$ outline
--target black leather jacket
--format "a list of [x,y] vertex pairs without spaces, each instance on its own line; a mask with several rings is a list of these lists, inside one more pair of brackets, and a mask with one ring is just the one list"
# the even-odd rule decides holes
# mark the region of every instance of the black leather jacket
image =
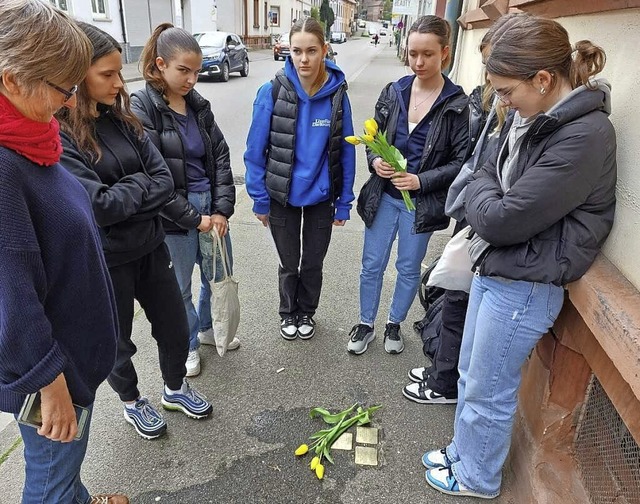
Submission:
[[[179,129],[171,111],[159,92],[147,83],[144,89],[133,93],[131,99],[132,110],[140,119],[151,140],[164,157],[174,179],[175,191],[162,211],[164,230],[169,233],[183,233],[187,230],[196,228],[200,224],[201,217],[198,211],[188,201],[186,166],[182,141]],[[211,184],[211,193],[212,197],[211,214],[220,214],[228,218],[233,215],[236,195],[230,163],[229,149],[223,135],[216,122],[209,102],[193,89],[185,96],[188,106],[194,110],[200,133],[205,145],[205,168]]]
[[[415,232],[419,233],[430,232],[447,228],[450,219],[444,214],[444,206],[449,186],[455,178],[467,156],[469,132],[468,113],[468,98],[460,87],[457,92],[437,105],[433,112],[434,116],[424,148],[417,175],[420,179],[421,187],[416,197]],[[397,83],[390,83],[382,91],[375,107],[375,119],[381,131],[386,131],[388,141],[392,144],[394,140],[400,111],[399,100],[403,99],[396,88]],[[376,175],[371,163],[378,156],[367,149],[369,169],[372,175],[363,188],[358,199],[358,211],[368,228],[373,223],[384,188],[385,181]]]

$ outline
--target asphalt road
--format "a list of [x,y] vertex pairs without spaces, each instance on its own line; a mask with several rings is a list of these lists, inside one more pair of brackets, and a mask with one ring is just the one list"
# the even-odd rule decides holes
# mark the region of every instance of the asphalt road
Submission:
[[[395,278],[392,266],[385,278],[375,340],[361,357],[346,353],[349,329],[358,321],[358,280],[364,226],[354,210],[346,227],[335,229],[325,266],[323,293],[317,316],[317,334],[311,341],[284,341],[279,335],[277,280],[277,260],[265,231],[251,213],[251,202],[242,186],[238,186],[238,204],[231,223],[236,277],[239,281],[242,318],[239,330],[240,349],[220,358],[212,348],[202,348],[202,374],[190,381],[215,404],[212,418],[202,421],[189,420],[183,414],[167,412],[168,435],[156,441],[143,441],[124,420],[118,398],[105,383],[98,391],[87,457],[83,469],[83,480],[92,492],[122,491],[128,494],[134,503],[267,503],[271,504],[442,503],[471,502],[438,494],[426,485],[420,459],[425,450],[444,447],[452,436],[453,405],[422,406],[404,399],[400,390],[408,382],[407,370],[425,363],[419,339],[410,326],[424,314],[417,299],[403,327],[406,349],[401,355],[388,355],[383,351],[382,334]],[[380,428],[379,467],[355,466],[353,451],[337,454],[335,465],[328,465],[323,482],[316,479],[303,460],[296,459],[292,451],[322,424],[308,417],[309,408],[319,406],[339,411],[355,403],[384,405],[373,417],[373,426]],[[200,82],[197,89],[213,103],[214,112],[231,148],[234,174],[243,175],[242,155],[256,89],[271,77],[281,65],[264,52],[252,54],[249,78],[232,75],[228,83]],[[371,46],[367,38],[336,45],[337,61],[348,77],[356,130],[372,115],[375,101],[384,84],[405,74],[405,69],[395,57],[395,48]],[[134,326],[134,340],[139,348],[134,360],[138,371],[141,392],[159,407],[162,387],[155,346],[144,313],[138,312]],[[15,422],[0,432],[0,504],[18,504],[23,478],[23,463],[20,445],[3,460],[1,456],[19,439]],[[447,238],[447,231],[433,235],[426,260],[440,252]],[[358,189],[368,176],[363,148],[358,147]],[[139,82],[129,85],[131,92],[141,86]],[[513,502],[507,496],[497,502]]]

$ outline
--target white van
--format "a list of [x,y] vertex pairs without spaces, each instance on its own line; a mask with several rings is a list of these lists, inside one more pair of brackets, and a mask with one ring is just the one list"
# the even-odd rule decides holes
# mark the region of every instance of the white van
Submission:
[[364,20],[359,20],[358,23],[358,28],[366,28],[366,21]]

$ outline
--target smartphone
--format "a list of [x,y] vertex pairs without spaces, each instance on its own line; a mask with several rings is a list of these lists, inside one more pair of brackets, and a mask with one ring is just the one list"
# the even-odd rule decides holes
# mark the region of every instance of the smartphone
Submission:
[[[35,428],[40,428],[42,424],[41,397],[40,392],[29,394],[26,398],[16,420],[22,424],[31,426]],[[76,410],[78,431],[75,440],[80,440],[83,436],[89,414],[89,409],[78,405],[74,404],[75,412]]]

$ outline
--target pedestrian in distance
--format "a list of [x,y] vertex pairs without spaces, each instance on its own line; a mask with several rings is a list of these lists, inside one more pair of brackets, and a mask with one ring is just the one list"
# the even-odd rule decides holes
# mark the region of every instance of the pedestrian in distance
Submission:
[[552,327],[562,307],[564,296],[563,286],[583,276],[594,260],[614,224],[616,171],[616,137],[610,118],[610,85],[603,79],[594,78],[604,68],[605,52],[586,39],[571,47],[567,31],[556,21],[528,16],[493,38],[485,69],[499,99],[512,109],[501,132],[497,155],[474,175],[466,190],[466,218],[475,234],[470,241],[470,256],[475,268],[459,360],[458,400],[452,442],[445,448],[428,452],[422,457],[428,484],[443,493],[492,499],[500,494],[502,468],[508,454],[521,377],[521,368],[542,335]]
[[[456,85],[441,72],[450,62],[450,27],[446,21],[436,16],[423,16],[412,25],[408,35],[409,64],[414,74],[386,85],[376,103],[374,117],[381,131],[386,131],[388,141],[397,147],[407,160],[407,172],[398,173],[380,157],[368,150],[367,155],[371,176],[360,192],[357,209],[366,224],[360,279],[360,322],[352,327],[347,347],[350,354],[363,354],[375,337],[374,326],[378,311],[383,279],[393,243],[397,240],[397,278],[384,334],[384,345],[386,353],[397,354],[405,350],[400,325],[405,319],[415,297],[420,279],[421,266],[432,231],[448,228],[449,219],[444,212],[444,202],[449,186],[459,171],[466,156],[468,140],[468,99],[461,87]],[[408,210],[402,198],[401,190],[409,191],[416,210]]]
[[379,37],[378,33],[375,33],[373,37],[374,45],[375,46],[377,46],[379,41]]
[[[457,402],[458,362],[468,302],[468,292],[446,289],[443,295],[440,315],[433,318],[425,330],[434,332],[439,335],[434,353],[429,366],[413,368],[407,373],[412,383],[403,388],[403,395],[410,400],[423,404],[444,404]],[[470,178],[495,152],[500,131],[504,123],[507,110],[496,96],[485,72],[485,83],[475,88],[469,96],[470,119],[468,157],[449,189],[445,204],[445,213],[457,221],[453,231],[454,236],[468,225],[465,218],[464,201],[466,186]],[[504,15],[493,24],[483,37],[479,48],[484,62],[489,53],[491,39],[494,35],[517,21],[519,16],[525,16],[529,14],[520,13]]]
[[[125,495],[107,494],[91,496],[82,482],[80,474],[87,447],[93,405],[97,388],[107,377],[116,359],[117,317],[112,288],[88,197],[81,185],[60,165],[61,143],[58,123],[52,116],[59,108],[76,108],[75,93],[91,62],[91,46],[87,38],[66,14],[39,0],[5,0],[0,5],[0,410],[18,415],[29,394],[40,394],[41,427],[18,424],[24,445],[25,477],[21,503],[26,504],[55,504],[72,502],[86,504],[129,504]],[[84,409],[85,421],[79,426],[74,405]]]
[[118,313],[119,335],[116,363],[107,381],[124,403],[123,415],[141,437],[151,440],[166,433],[166,420],[139,391],[137,373],[131,360],[137,349],[131,338],[135,298],[139,301],[151,325],[151,334],[158,346],[160,368],[164,382],[162,405],[167,409],[180,411],[192,418],[204,418],[211,413],[212,407],[204,397],[193,389],[184,378],[186,373],[185,364],[188,353],[188,325],[183,302],[164,237],[160,214],[174,194],[173,180],[164,160],[144,131],[140,122],[131,111],[122,76],[121,45],[107,33],[87,23],[78,24],[90,40],[93,50],[90,67],[77,92],[78,106],[72,110],[66,109],[58,114],[63,130],[63,165],[82,183],[90,197],[96,221],[101,231],[102,244],[114,289]]
[[[156,28],[143,50],[141,60],[146,85],[143,89],[132,94],[131,101],[133,111],[142,122],[147,134],[164,158],[173,178],[175,192],[162,211],[162,222],[166,235],[165,242],[168,247],[186,311],[189,327],[189,354],[186,362],[187,376],[199,375],[200,367],[199,343],[215,345],[212,323],[210,280],[221,280],[223,273],[221,269],[214,275],[210,264],[206,260],[203,268],[203,256],[200,250],[199,233],[209,233],[213,227],[219,236],[224,238],[230,255],[231,251],[228,219],[233,215],[235,202],[235,189],[230,163],[229,148],[222,133],[215,120],[210,103],[194,89],[202,63],[202,52],[197,42],[190,33],[165,22]],[[201,285],[197,311],[192,300],[192,275],[196,263],[200,268]],[[228,346],[229,350],[237,349],[241,342],[235,337]]]
[[252,122],[248,136],[245,156],[247,191],[253,201],[253,210],[258,220],[270,229],[279,257],[280,335],[287,340],[312,338],[315,332],[314,316],[320,300],[324,259],[329,246],[333,226],[344,226],[349,217],[352,202],[355,173],[355,148],[343,139],[353,133],[351,107],[346,93],[347,85],[344,74],[333,62],[326,60],[327,48],[322,27],[314,18],[307,18],[296,23],[291,30],[291,55],[272,81],[265,84],[259,89],[254,105]]

